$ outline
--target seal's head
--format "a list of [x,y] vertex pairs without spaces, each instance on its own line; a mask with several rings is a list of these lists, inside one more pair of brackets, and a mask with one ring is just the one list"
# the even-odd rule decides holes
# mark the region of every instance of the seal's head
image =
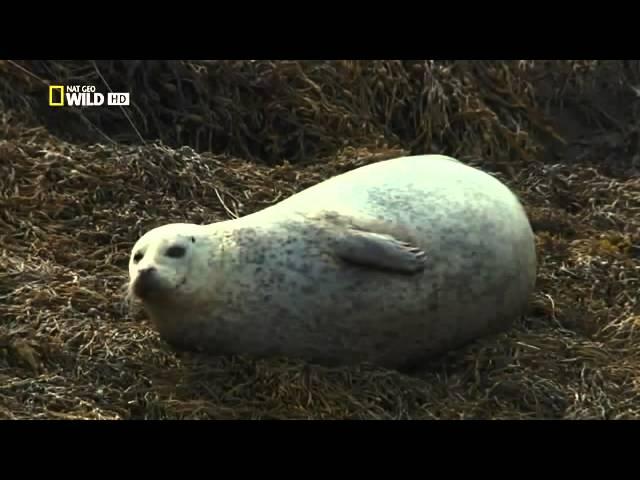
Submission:
[[190,224],[169,224],[150,230],[137,241],[132,250],[129,262],[129,276],[128,295],[130,299],[135,298],[145,304],[151,304],[165,303],[178,296],[188,295],[191,288],[189,277],[192,265],[200,260],[202,239],[198,225]]

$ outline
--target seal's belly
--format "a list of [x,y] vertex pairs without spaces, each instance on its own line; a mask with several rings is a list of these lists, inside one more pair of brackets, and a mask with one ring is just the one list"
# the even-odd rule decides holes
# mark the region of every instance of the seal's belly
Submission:
[[[495,247],[490,238],[480,236],[461,238],[452,230],[432,229],[424,245],[430,245],[426,269],[417,275],[392,274],[345,263],[334,257],[313,238],[306,237],[302,231],[282,242],[282,249],[272,255],[267,252],[259,256],[261,264],[255,264],[241,277],[251,279],[233,291],[240,292],[253,288],[251,295],[235,294],[225,302],[226,317],[220,323],[216,333],[216,342],[232,346],[231,350],[259,355],[283,354],[329,362],[334,359],[397,361],[439,352],[473,338],[495,325],[496,329],[507,319],[516,314],[526,289],[525,269],[518,269],[518,262],[508,262],[509,249]],[[245,258],[242,263],[246,269],[252,264]]]

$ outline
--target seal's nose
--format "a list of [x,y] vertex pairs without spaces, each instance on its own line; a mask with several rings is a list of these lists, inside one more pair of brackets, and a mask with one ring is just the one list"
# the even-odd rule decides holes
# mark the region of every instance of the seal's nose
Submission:
[[138,273],[139,277],[143,278],[147,278],[153,275],[157,268],[153,267],[146,267],[148,268],[141,269]]
[[148,267],[138,271],[137,278],[134,285],[134,292],[139,298],[144,298],[150,294],[153,290],[156,283],[156,267]]

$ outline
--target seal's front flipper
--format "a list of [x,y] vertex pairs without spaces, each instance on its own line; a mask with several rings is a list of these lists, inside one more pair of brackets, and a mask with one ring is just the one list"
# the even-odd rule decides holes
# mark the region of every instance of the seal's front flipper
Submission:
[[389,235],[373,233],[354,229],[347,229],[336,242],[336,255],[345,261],[362,266],[408,274],[413,274],[424,270],[425,252],[418,247],[399,240]]

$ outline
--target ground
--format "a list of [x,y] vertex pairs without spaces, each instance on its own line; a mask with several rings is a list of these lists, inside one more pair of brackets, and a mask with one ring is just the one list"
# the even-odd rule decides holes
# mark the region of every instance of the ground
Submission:
[[[198,149],[196,143],[144,132],[144,141],[110,141],[123,126],[100,125],[103,140],[66,138],[50,112],[43,116],[6,100],[0,116],[0,418],[123,419],[205,418],[222,419],[485,419],[605,419],[638,418],[640,411],[640,348],[636,341],[640,324],[640,163],[637,156],[637,136],[617,99],[599,96],[600,122],[584,120],[583,109],[556,101],[548,108],[556,133],[535,137],[533,132],[545,130],[539,117],[524,131],[513,125],[505,112],[533,111],[527,100],[511,99],[511,105],[491,108],[486,120],[457,125],[451,118],[464,112],[448,105],[449,127],[415,142],[426,120],[409,132],[406,124],[393,121],[399,110],[382,122],[359,125],[350,102],[356,87],[350,83],[339,93],[313,90],[314,81],[286,88],[289,112],[301,101],[309,111],[319,107],[327,121],[294,145],[286,138],[295,122],[319,122],[302,110],[287,124],[266,124],[254,129],[248,119],[218,152],[213,144]],[[452,154],[499,177],[521,197],[535,230],[539,261],[538,283],[528,314],[506,333],[485,338],[433,361],[414,376],[364,365],[330,369],[287,359],[222,358],[176,352],[160,340],[143,313],[127,311],[123,297],[130,246],[149,228],[172,221],[208,223],[250,213],[331,176],[363,164],[427,148]],[[507,80],[519,65],[506,66],[504,78],[480,61],[473,76]],[[438,71],[439,79],[453,97],[467,80]],[[544,85],[554,91],[562,82],[553,76],[534,93],[522,82],[523,98],[540,99]],[[238,81],[253,65],[218,67]],[[286,66],[285,74],[311,79],[306,66]],[[367,112],[393,110],[382,96]],[[254,103],[264,85],[246,79]],[[257,148],[250,138],[269,138],[275,149]],[[348,128],[357,132],[343,142],[330,136]],[[373,69],[372,85],[387,81],[379,66]],[[36,64],[20,64],[32,75],[44,76]],[[604,64],[589,71],[594,79],[613,64]],[[348,113],[345,125],[330,127],[332,120]],[[325,64],[313,74],[338,75]],[[333,94],[334,104],[312,103]],[[272,104],[264,105],[263,112],[282,111]],[[385,70],[401,78],[395,63]],[[278,151],[292,163],[274,161]],[[433,102],[445,102],[432,93]],[[426,83],[437,91],[437,82]]]

